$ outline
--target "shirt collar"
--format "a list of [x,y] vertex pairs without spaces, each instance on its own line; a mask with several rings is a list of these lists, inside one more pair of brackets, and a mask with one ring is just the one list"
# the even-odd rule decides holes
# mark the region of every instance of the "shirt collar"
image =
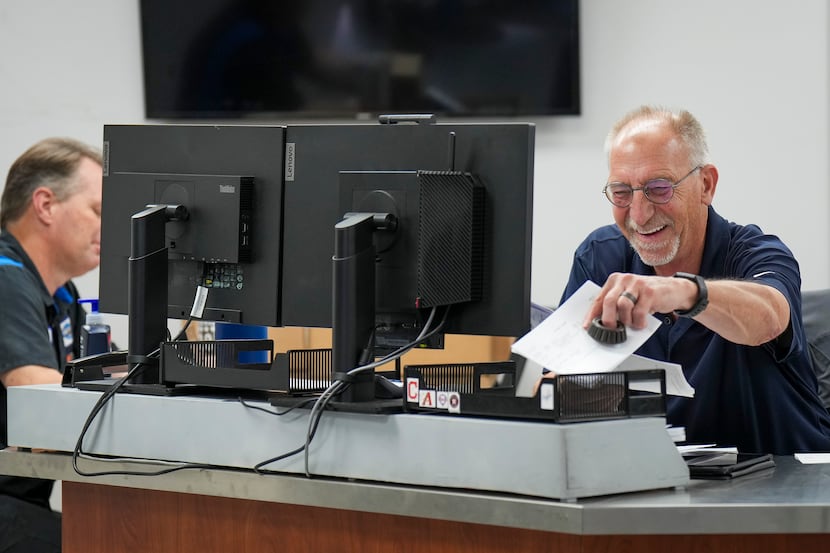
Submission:
[[729,242],[728,238],[730,235],[729,222],[725,219],[716,213],[712,206],[709,206],[709,210],[705,241],[704,250],[699,274],[707,278],[715,277],[723,275],[724,271],[723,266]]
[[7,231],[3,231],[0,235],[0,251],[7,250],[23,264],[24,268],[28,270],[38,282],[45,306],[54,304],[54,298],[49,293],[47,288],[41,277],[39,272],[33,262],[17,239],[12,234]]

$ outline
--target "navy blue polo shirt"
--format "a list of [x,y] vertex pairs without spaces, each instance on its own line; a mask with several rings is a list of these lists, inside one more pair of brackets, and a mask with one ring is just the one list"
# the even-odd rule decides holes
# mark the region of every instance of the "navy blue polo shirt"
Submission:
[[[788,299],[791,315],[790,328],[777,340],[755,347],[735,344],[721,337],[692,319],[675,317],[671,314],[655,314],[664,323],[636,353],[649,358],[680,364],[695,393],[694,398],[668,397],[667,423],[685,427],[689,443],[714,443],[724,446],[737,446],[740,451],[791,454],[795,452],[830,451],[830,415],[820,402],[802,322],[799,266],[790,250],[775,236],[765,234],[755,225],[742,226],[725,220],[710,207],[700,275],[707,279],[734,279],[749,280],[774,287]],[[563,303],[588,279],[602,286],[612,272],[654,275],[654,268],[645,265],[616,226],[611,224],[593,231],[576,250],[568,284],[562,298]]]

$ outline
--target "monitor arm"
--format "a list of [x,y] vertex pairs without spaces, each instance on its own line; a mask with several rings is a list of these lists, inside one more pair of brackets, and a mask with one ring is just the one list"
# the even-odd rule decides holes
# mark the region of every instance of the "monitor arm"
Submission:
[[378,230],[396,230],[397,220],[394,215],[386,213],[347,213],[341,221],[335,225],[335,250],[333,258],[333,317],[332,321],[333,337],[332,366],[333,378],[348,381],[351,385],[341,395],[340,399],[345,402],[361,402],[375,400],[374,372],[368,370],[350,377],[346,374],[354,368],[374,360],[373,348],[375,319],[375,248],[373,244],[373,233]]
[[165,236],[165,223],[174,220],[186,220],[188,216],[187,208],[180,205],[151,205],[131,217],[131,254],[129,259],[128,336],[127,364],[145,363],[146,368],[131,380],[136,384],[160,384],[159,358],[151,355],[167,337],[167,248]]

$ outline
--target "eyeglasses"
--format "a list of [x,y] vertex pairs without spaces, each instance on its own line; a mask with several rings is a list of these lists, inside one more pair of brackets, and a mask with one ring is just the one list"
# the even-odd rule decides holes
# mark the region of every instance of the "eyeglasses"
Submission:
[[631,205],[635,191],[642,191],[647,199],[651,202],[657,204],[667,204],[672,198],[675,190],[684,180],[703,167],[702,165],[698,165],[677,181],[673,183],[667,179],[655,179],[648,181],[641,187],[635,188],[628,184],[619,182],[612,182],[604,185],[603,192],[610,202],[617,207],[625,208]]

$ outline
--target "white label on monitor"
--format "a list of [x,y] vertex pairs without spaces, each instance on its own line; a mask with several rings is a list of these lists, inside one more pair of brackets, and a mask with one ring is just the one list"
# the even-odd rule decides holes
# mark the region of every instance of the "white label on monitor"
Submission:
[[286,143],[285,160],[285,181],[294,181],[295,155],[295,143]]

